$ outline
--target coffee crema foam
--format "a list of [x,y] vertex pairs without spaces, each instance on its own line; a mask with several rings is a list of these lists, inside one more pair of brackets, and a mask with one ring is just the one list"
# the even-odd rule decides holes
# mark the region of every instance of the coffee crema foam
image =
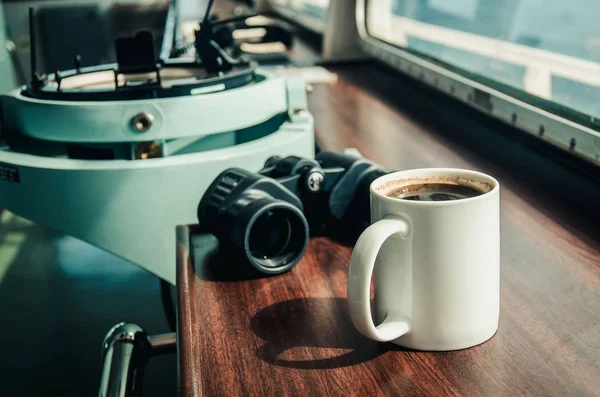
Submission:
[[457,200],[475,197],[486,193],[472,187],[458,184],[444,183],[417,183],[410,185],[402,186],[387,193],[386,196],[398,199],[416,201],[444,201]]

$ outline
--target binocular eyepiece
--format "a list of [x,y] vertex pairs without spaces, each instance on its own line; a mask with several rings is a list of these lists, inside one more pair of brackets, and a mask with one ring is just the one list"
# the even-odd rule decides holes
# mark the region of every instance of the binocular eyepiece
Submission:
[[334,152],[320,152],[314,160],[291,156],[283,158],[275,156],[267,160],[264,168],[256,174],[236,167],[224,171],[212,182],[200,202],[198,209],[198,217],[202,231],[216,236],[220,244],[220,250],[229,254],[237,254],[240,263],[250,263],[257,272],[271,275],[286,272],[299,262],[305,252],[309,238],[309,230],[314,234],[335,234],[340,231],[349,234],[360,234],[369,223],[369,185],[376,178],[389,172],[376,164],[362,158]]
[[236,168],[232,168],[222,172],[210,186],[201,200],[198,210],[198,217],[202,229],[216,236],[224,250],[241,253],[250,264],[261,273],[270,274],[282,273],[293,267],[303,257],[309,238],[309,226],[302,212],[303,206],[299,198],[283,186],[273,179]]

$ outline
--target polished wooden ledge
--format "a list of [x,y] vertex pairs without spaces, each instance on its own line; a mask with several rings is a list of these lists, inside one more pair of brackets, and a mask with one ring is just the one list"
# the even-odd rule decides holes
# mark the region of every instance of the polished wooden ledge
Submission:
[[412,351],[366,339],[354,330],[347,313],[346,278],[351,249],[324,238],[313,238],[304,259],[290,272],[279,276],[244,281],[219,278],[208,266],[212,240],[199,234],[193,226],[178,229],[178,334],[180,389],[182,396],[245,395],[300,396],[333,395],[552,395],[600,395],[600,230],[595,215],[577,204],[598,199],[597,190],[587,190],[588,197],[570,197],[564,190],[583,191],[593,184],[520,144],[492,131],[475,115],[466,122],[457,119],[452,106],[437,111],[419,86],[404,83],[390,71],[370,64],[335,68],[340,78],[336,85],[316,86],[309,99],[320,143],[327,149],[358,148],[365,156],[390,168],[453,167],[476,169],[493,175],[501,182],[501,318],[498,332],[490,341],[470,349],[442,353]]

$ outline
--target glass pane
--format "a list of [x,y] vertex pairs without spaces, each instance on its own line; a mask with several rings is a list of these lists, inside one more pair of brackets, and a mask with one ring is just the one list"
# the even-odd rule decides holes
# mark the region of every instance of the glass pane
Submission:
[[330,0],[269,0],[272,5],[278,7],[286,9],[294,13],[288,15],[289,18],[294,19],[298,22],[314,30],[320,31],[324,31],[326,18]]
[[394,45],[409,49],[459,68],[522,90],[539,97],[596,117],[600,117],[600,24],[598,20],[600,9],[596,0],[549,1],[545,0],[369,0],[367,4],[367,28],[370,35]]

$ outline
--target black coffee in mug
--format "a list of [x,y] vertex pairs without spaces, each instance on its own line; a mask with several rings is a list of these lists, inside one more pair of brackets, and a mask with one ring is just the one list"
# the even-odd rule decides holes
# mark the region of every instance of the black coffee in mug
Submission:
[[406,200],[419,201],[443,201],[463,199],[479,196],[483,192],[468,186],[446,183],[424,183],[405,186],[395,190],[386,195],[389,197]]

